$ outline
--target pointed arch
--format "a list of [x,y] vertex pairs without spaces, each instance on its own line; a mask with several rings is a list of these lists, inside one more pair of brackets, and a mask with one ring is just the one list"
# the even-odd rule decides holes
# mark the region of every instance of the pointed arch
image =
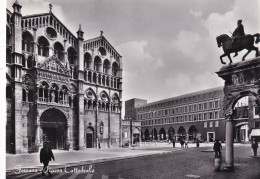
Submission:
[[117,62],[113,62],[112,67],[112,75],[114,76],[118,76],[119,74],[119,66]]
[[59,41],[55,42],[53,46],[54,48],[54,53],[58,59],[62,62],[64,62],[64,49],[63,45],[59,42],[57,42]]
[[107,59],[105,59],[103,65],[103,73],[108,74],[109,74],[109,71],[111,67],[110,61]]
[[100,57],[98,56],[97,55],[94,59],[94,70],[98,72],[101,72],[102,61]]
[[87,52],[84,54],[84,67],[90,69],[91,67],[92,62],[92,58],[90,54]]
[[33,53],[34,51],[34,41],[33,36],[30,32],[26,30],[26,32],[25,30],[22,34],[22,49],[23,51]]
[[38,55],[46,57],[50,56],[49,55],[49,42],[45,37],[41,36],[40,36],[37,41],[38,43]]
[[68,60],[70,64],[75,64],[77,57],[77,53],[74,47],[69,47],[67,51],[68,53]]

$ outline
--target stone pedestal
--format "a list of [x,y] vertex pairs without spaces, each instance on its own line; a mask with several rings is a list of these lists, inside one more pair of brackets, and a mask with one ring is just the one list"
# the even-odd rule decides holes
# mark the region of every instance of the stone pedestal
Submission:
[[[228,65],[223,66],[219,71],[215,73],[225,81],[224,90],[224,98],[223,105],[224,109],[224,114],[226,118],[226,169],[230,171],[234,171],[234,149],[233,145],[234,137],[233,133],[234,129],[234,123],[233,119],[234,111],[234,107],[237,101],[241,98],[245,96],[254,96],[260,103],[260,57],[256,57],[256,58],[249,60]],[[249,119],[249,121],[253,119]]]

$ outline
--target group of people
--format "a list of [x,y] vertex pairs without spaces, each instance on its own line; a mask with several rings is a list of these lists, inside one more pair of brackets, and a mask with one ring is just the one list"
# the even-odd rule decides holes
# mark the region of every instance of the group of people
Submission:
[[[214,144],[213,149],[215,152],[215,158],[221,158],[221,154],[222,146],[219,140],[216,140]],[[257,156],[258,142],[256,139],[257,138],[252,138],[251,142],[251,146],[253,150],[254,156]]]

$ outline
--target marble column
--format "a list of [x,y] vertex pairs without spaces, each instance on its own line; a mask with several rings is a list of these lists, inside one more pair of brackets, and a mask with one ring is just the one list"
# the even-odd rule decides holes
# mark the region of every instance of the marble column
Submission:
[[234,152],[233,139],[234,141],[233,134],[233,121],[232,116],[233,115],[229,114],[225,116],[226,120],[226,169],[229,170],[233,171],[234,169]]

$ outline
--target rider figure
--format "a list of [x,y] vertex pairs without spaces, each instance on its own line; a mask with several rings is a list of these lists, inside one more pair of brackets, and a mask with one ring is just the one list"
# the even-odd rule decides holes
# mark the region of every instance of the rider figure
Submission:
[[[244,28],[242,24],[242,20],[238,20],[237,23],[237,27],[233,33],[232,36],[232,47],[235,43],[235,41],[237,38],[245,36]],[[234,57],[238,55],[238,51],[237,53],[236,51]]]

